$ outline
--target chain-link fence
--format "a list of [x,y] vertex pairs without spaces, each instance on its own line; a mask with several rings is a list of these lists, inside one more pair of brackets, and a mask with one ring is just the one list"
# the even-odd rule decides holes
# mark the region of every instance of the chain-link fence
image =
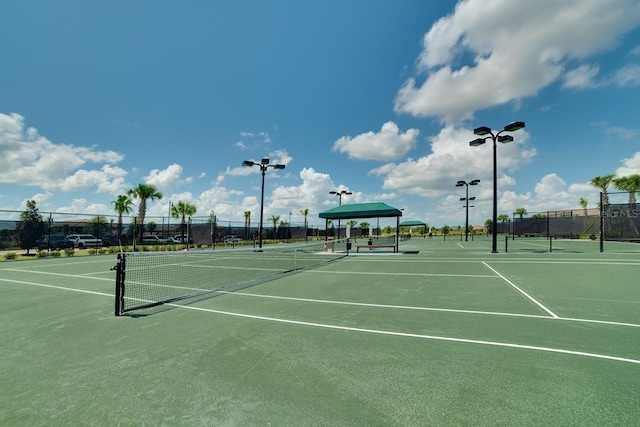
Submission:
[[[136,216],[128,215],[121,218],[117,215],[83,214],[38,211],[44,225],[43,236],[65,236],[73,234],[90,234],[103,241],[104,246],[127,245],[144,240],[148,243],[171,243],[182,242],[202,246],[209,246],[220,243],[247,241],[254,241],[258,239],[260,227],[257,221],[248,222],[223,220],[217,219],[213,220],[209,217],[195,217],[176,218],[164,216],[145,216],[144,224],[140,224]],[[264,241],[307,241],[315,239],[324,240],[327,233],[329,237],[346,236],[346,225],[342,224],[340,229],[332,224],[326,232],[324,226],[312,225],[305,227],[304,223],[296,223],[263,221],[262,236]],[[16,230],[22,211],[0,210],[0,250],[20,247]],[[350,231],[351,236],[357,237],[369,234],[369,229],[364,230],[359,227],[353,227]]]
[[583,238],[600,239],[606,241],[623,241],[640,242],[640,210],[635,202],[635,196],[627,192],[608,193],[608,204],[599,203],[599,207],[589,209],[528,212],[526,217],[514,215],[512,219],[499,223],[497,227],[499,233],[512,235],[514,237],[534,237],[538,236],[560,238]]

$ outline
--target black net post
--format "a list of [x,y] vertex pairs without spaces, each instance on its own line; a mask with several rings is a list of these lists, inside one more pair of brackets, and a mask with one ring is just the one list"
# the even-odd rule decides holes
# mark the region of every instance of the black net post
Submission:
[[123,313],[124,309],[124,298],[125,266],[125,261],[126,257],[124,253],[119,253],[117,256],[117,261],[116,265],[111,268],[116,270],[116,277],[115,300],[115,315],[119,316]]

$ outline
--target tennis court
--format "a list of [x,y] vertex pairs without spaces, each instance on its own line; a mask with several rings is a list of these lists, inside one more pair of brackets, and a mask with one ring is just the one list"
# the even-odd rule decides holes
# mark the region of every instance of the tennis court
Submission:
[[640,244],[608,243],[600,254],[598,242],[531,239],[508,240],[508,252],[490,253],[490,239],[476,237],[473,241],[439,238],[401,241],[399,254],[377,248],[237,290],[220,292],[137,311],[120,317],[114,315],[115,255],[0,262],[1,318],[0,425],[29,425],[350,426],[499,425],[636,425],[640,416]]

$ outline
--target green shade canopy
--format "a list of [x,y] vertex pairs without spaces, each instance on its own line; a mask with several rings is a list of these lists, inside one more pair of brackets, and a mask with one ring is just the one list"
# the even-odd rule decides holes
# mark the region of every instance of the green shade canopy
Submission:
[[319,213],[320,218],[335,220],[334,219],[372,218],[387,217],[398,217],[402,216],[402,211],[398,209],[381,202],[372,202],[374,203],[345,204]]

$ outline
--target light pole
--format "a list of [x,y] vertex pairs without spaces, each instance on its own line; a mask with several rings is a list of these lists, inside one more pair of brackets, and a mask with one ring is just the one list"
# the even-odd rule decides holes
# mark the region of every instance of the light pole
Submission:
[[478,138],[470,142],[469,145],[473,147],[479,146],[485,143],[490,138],[493,142],[493,205],[492,228],[492,253],[497,253],[497,171],[497,167],[496,142],[506,143],[514,141],[512,135],[502,135],[503,132],[514,132],[525,127],[525,122],[514,122],[507,125],[501,131],[495,132],[485,126],[474,129],[474,134],[480,136],[489,135],[483,138]]
[[468,241],[469,219],[469,201],[475,200],[475,197],[469,197],[468,189],[469,185],[476,185],[480,183],[480,179],[476,179],[468,182],[461,180],[456,182],[456,187],[466,186],[466,198],[460,198],[460,201],[465,201],[466,214],[465,227],[465,241]]
[[271,159],[267,158],[262,158],[260,163],[248,160],[243,161],[242,166],[256,166],[260,167],[261,172],[262,176],[261,195],[260,221],[259,226],[259,248],[262,249],[263,220],[264,196],[264,191],[265,173],[269,166],[275,169],[284,169],[286,165],[282,164],[269,164]]
[[[352,195],[352,192],[350,192],[346,190],[336,190],[334,191],[330,191],[329,194],[336,195],[339,197],[339,206],[341,206],[341,200],[343,195]],[[340,233],[341,223],[339,218],[338,231],[338,239],[340,239]]]

